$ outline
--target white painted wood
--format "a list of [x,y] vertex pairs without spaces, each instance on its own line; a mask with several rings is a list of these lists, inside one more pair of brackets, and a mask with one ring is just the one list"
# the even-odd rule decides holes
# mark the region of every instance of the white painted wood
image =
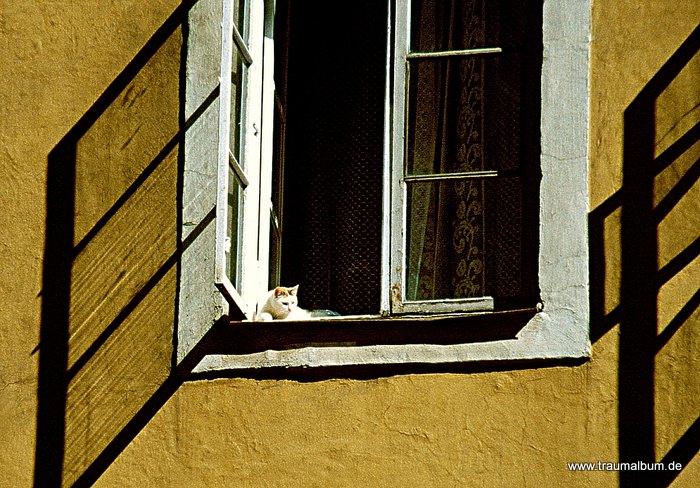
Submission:
[[[262,104],[264,81],[264,62],[265,4],[264,0],[249,0],[247,9],[248,17],[248,46],[253,60],[248,70],[245,86],[244,116],[242,122],[242,164],[250,184],[243,196],[243,217],[241,236],[241,270],[240,295],[252,312],[259,295],[258,287],[262,270],[259,263],[259,247],[261,239],[267,241],[267,235],[261,236],[259,232],[261,191],[262,179],[261,180],[262,134]],[[264,214],[264,218],[268,219],[268,214]]]
[[400,313],[404,296],[405,266],[406,186],[402,181],[404,170],[406,102],[406,57],[408,53],[410,34],[409,30],[410,22],[410,5],[408,0],[397,0],[395,4],[396,8],[395,15],[394,42],[392,110],[393,129],[391,173],[391,234],[390,293],[391,313]]
[[[391,314],[391,292],[392,230],[391,226],[392,204],[392,159],[393,155],[392,146],[393,134],[392,113],[391,109],[392,105],[391,70],[393,65],[392,54],[392,49],[394,30],[390,13],[387,17],[385,96],[384,101],[384,139],[382,183],[383,187],[382,198],[382,220],[380,282],[380,314],[385,317]],[[392,12],[393,0],[387,0],[387,13]]]
[[445,313],[464,312],[485,311],[494,309],[494,301],[492,297],[481,297],[457,299],[426,300],[424,301],[404,301],[396,306],[402,314],[409,313],[426,314],[430,313],[435,314]]
[[260,187],[259,210],[259,232],[257,262],[258,269],[256,273],[257,280],[254,284],[254,296],[263,296],[268,287],[270,243],[269,235],[271,231],[272,199],[273,146],[275,96],[274,73],[274,40],[266,36],[263,39],[263,61],[261,138]]
[[[260,241],[259,224],[261,172],[261,147],[263,67],[264,0],[251,0],[247,5],[244,13],[247,17],[247,46],[243,53],[249,66],[245,73],[242,85],[241,130],[241,162],[230,152],[230,135],[232,123],[239,123],[231,120],[231,75],[233,50],[245,44],[233,23],[232,0],[223,0],[222,47],[220,84],[219,151],[216,223],[216,271],[215,284],[227,300],[230,307],[235,307],[237,313],[230,311],[230,315],[242,314],[251,318],[256,297],[259,296],[257,281],[260,271],[258,246]],[[239,224],[240,238],[236,248],[240,279],[240,290],[226,274],[226,253],[230,245],[228,233],[228,188],[230,170],[240,180],[242,188],[239,212],[241,220]]]
[[233,25],[232,34],[233,38],[247,65],[252,64],[253,60],[252,56],[242,36],[235,25]]
[[233,153],[229,150],[229,164],[232,170],[238,179],[243,190],[244,189],[249,186],[249,181],[242,168],[242,167]]
[[232,0],[223,0],[222,14],[221,55],[219,84],[220,88],[219,95],[218,155],[217,172],[216,230],[215,271],[215,284],[222,291],[230,306],[232,297],[227,293],[225,282],[232,288],[226,272],[226,254],[231,245],[228,239],[228,210],[229,142],[231,119],[230,109],[231,97],[231,80],[233,37],[232,39],[233,21]]

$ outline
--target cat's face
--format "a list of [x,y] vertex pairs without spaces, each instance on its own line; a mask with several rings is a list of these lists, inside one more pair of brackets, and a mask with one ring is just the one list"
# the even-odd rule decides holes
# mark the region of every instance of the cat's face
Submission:
[[277,316],[285,317],[298,306],[298,298],[297,293],[298,289],[298,285],[290,288],[288,287],[278,287],[273,290],[273,304],[276,310],[275,311]]

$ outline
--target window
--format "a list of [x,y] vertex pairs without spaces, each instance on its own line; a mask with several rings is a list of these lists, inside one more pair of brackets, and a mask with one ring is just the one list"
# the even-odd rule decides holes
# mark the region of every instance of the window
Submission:
[[176,361],[182,362],[213,326],[221,320],[239,320],[251,318],[257,300],[271,282],[278,280],[282,230],[281,179],[284,115],[273,81],[274,66],[273,39],[275,2],[271,0],[199,0],[190,9],[184,31],[183,62],[185,75],[183,91],[185,121],[194,113],[201,112],[193,126],[186,129],[182,169],[180,246],[182,255],[179,272],[177,348]]
[[[215,2],[199,2],[191,13],[187,63],[195,74],[208,66],[196,56],[203,40],[220,42],[218,99],[216,231],[205,247],[215,247],[215,282],[222,295],[203,297],[190,280],[200,277],[207,250],[188,246],[199,271],[193,273],[183,256],[179,319],[223,315],[236,319],[251,318],[256,300],[265,290],[280,283],[301,284],[303,307],[333,309],[362,323],[392,316],[409,323],[418,315],[454,320],[456,314],[487,316],[527,309],[531,320],[508,341],[496,336],[478,343],[379,345],[382,350],[354,345],[267,352],[263,363],[271,366],[579,357],[588,355],[586,218],[588,2],[573,9],[562,1],[496,2],[469,0],[438,2],[401,0],[344,2],[331,15],[319,1],[225,0],[219,12],[224,21],[219,35],[210,29],[217,12]],[[259,366],[255,358],[222,354],[206,357],[199,370]],[[178,358],[190,350],[212,324],[179,332]],[[183,209],[201,198],[203,187],[188,196],[190,157],[185,157]],[[185,90],[191,97],[206,83],[197,82]],[[189,144],[195,148],[206,146],[200,136]],[[189,300],[207,297],[210,307]]]
[[[537,277],[539,154],[539,111],[541,52],[541,3],[455,1],[450,3],[418,2],[366,2],[343,5],[332,21],[318,16],[319,6],[314,1],[292,6],[287,58],[288,118],[286,226],[282,276],[285,283],[302,283],[303,296],[311,308],[330,308],[344,314],[397,314],[478,311],[534,307],[539,302]],[[356,36],[357,26],[363,25],[363,36]],[[334,41],[319,44],[320,38]]]
[[181,362],[220,318],[242,319],[248,317],[258,289],[267,285],[267,279],[260,279],[260,272],[267,269],[266,244],[259,236],[268,233],[267,222],[260,218],[266,188],[270,170],[268,154],[271,146],[271,127],[263,126],[263,114],[269,110],[270,96],[265,75],[265,58],[266,12],[271,7],[260,0],[200,0],[190,8],[184,32],[184,119],[188,120],[193,112],[201,112],[194,125],[186,130],[182,165],[181,259],[179,273],[177,350],[177,362]]
[[470,0],[436,2],[415,0],[397,3],[394,70],[394,122],[392,188],[392,241],[397,243],[392,256],[392,312],[465,311],[511,307],[514,300],[524,307],[537,304],[536,271],[530,264],[536,262],[537,195],[539,179],[538,141],[539,105],[523,105],[523,100],[539,98],[539,76],[541,60],[541,2],[485,2]]
[[[247,308],[239,292],[243,283],[243,262],[244,250],[251,232],[248,224],[251,218],[243,218],[250,205],[243,202],[250,201],[251,178],[257,170],[255,166],[258,150],[254,142],[244,139],[247,124],[260,126],[259,105],[254,87],[259,80],[251,66],[254,61],[249,45],[251,23],[249,17],[248,6],[245,1],[235,0],[223,3],[220,91],[219,95],[218,174],[216,229],[216,284],[226,299],[244,314]],[[253,27],[253,37],[257,33]]]
[[284,110],[274,87],[274,47],[272,36],[274,13],[274,3],[255,0],[225,0],[223,4],[219,119],[216,224],[216,284],[229,305],[229,313],[233,318],[246,319],[252,316],[256,300],[267,288],[268,284],[279,280],[280,252],[282,233],[281,206],[282,185]]

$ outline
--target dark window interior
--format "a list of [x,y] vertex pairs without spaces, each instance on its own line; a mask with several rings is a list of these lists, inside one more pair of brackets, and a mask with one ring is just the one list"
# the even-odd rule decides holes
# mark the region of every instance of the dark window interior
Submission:
[[[384,90],[385,92],[387,2],[373,0],[334,3],[332,9],[326,1],[305,1],[289,3],[287,84],[286,88],[287,120],[284,185],[284,213],[281,282],[287,285],[300,284],[300,305],[312,309],[329,309],[344,314],[378,313],[380,292],[381,218]],[[278,14],[277,29],[284,29]]]
[[[344,314],[373,314],[379,311],[380,286],[384,109],[386,66],[387,2],[374,0],[334,3],[332,8],[324,0],[279,1],[275,27],[276,87],[285,115],[283,192],[283,237],[281,247],[281,285],[300,285],[300,305],[310,309],[329,309]],[[481,231],[486,235],[484,250],[486,293],[494,296],[497,310],[532,305],[539,299],[537,276],[539,168],[539,82],[542,53],[541,30],[542,0],[519,2],[490,2],[482,0],[454,0],[452,8],[482,15],[486,45],[503,45],[505,55],[484,62],[483,113],[483,150],[491,162],[509,174],[485,184],[482,204],[490,210]],[[445,204],[459,208],[454,184],[449,183],[436,207],[446,222],[450,221]],[[446,260],[438,266],[448,286],[453,286],[457,265]],[[442,39],[461,34],[437,32],[436,46],[440,49],[470,47],[440,45]],[[436,242],[449,243],[453,238],[448,224],[444,234],[436,235]],[[457,109],[452,108],[445,120],[459,116]],[[459,70],[456,61],[445,69]],[[411,43],[417,45],[421,38],[413,36]]]

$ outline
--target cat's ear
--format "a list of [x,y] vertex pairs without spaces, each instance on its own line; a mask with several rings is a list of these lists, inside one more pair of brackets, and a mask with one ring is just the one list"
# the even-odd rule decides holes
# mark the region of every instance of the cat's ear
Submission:
[[281,295],[286,293],[286,292],[285,288],[279,286],[274,289],[273,296],[276,298]]
[[288,289],[290,294],[294,296],[295,296],[299,293],[298,292],[299,285],[297,285],[293,287]]

